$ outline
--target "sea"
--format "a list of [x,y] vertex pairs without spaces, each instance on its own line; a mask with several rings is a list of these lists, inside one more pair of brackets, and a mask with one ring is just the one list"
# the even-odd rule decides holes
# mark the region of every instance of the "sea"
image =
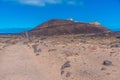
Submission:
[[0,29],[0,34],[17,34],[31,30],[32,29],[26,28],[10,28],[8,29]]

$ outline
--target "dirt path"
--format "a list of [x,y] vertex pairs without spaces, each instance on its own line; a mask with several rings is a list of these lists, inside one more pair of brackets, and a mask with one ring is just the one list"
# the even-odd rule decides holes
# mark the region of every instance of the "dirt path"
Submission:
[[17,46],[19,45],[15,46],[14,44],[14,46],[10,46],[10,47],[5,49],[5,50],[0,52],[0,56],[1,54],[0,59],[0,80],[54,80],[49,78],[51,77],[47,75],[49,75],[50,74],[46,71],[48,70],[44,68],[49,66],[47,65],[43,65],[43,63],[40,64],[39,65],[37,61],[31,53],[25,46],[21,45]]

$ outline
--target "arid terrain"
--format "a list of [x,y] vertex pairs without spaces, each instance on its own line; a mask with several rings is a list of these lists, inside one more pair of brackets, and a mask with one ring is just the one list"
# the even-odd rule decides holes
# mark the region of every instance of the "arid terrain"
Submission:
[[120,59],[120,40],[113,37],[84,37],[77,35],[63,35],[59,36],[52,36],[46,37],[48,36],[34,37],[27,38],[19,37],[8,37],[0,38],[0,80],[120,80],[120,63],[119,65]]

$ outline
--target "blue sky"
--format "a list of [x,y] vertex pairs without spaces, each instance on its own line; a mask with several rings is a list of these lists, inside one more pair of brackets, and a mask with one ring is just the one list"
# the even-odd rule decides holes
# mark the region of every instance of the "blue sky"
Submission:
[[[25,29],[29,29],[33,28],[42,23],[45,21],[56,18],[65,19],[72,18],[77,21],[86,22],[98,21],[99,22],[103,25],[110,29],[120,31],[120,0],[0,0],[0,29],[2,30],[9,29],[19,29],[17,28]],[[11,30],[13,31],[15,30]]]

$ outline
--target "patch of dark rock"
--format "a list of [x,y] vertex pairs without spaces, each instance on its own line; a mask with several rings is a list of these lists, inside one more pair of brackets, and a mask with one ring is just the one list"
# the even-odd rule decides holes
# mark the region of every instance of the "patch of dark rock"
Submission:
[[62,48],[65,48],[65,46],[62,46]]
[[66,75],[67,78],[71,76],[71,73],[69,72],[67,72]]
[[120,36],[115,37],[118,39],[120,39]]
[[106,73],[106,75],[110,75],[112,73]]
[[36,56],[41,55],[38,53],[36,53]]
[[61,75],[65,74],[64,73],[64,70],[61,70]]
[[116,52],[110,52],[111,54]]
[[103,67],[100,69],[103,71],[107,70],[107,68]]
[[30,45],[26,45],[29,47],[30,49]]
[[66,68],[71,67],[70,61],[65,62],[62,66],[61,69],[62,70],[64,70]]
[[74,40],[71,40],[71,42],[74,42]]
[[108,60],[104,60],[106,61],[103,61],[103,65],[108,66],[112,65],[112,62]]
[[16,44],[18,42],[11,42],[11,44]]

